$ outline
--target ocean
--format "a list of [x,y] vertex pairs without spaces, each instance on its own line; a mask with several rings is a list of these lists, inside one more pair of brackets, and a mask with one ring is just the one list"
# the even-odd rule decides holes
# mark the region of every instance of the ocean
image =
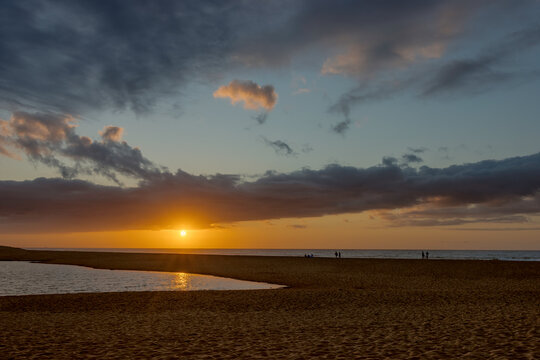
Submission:
[[[205,254],[206,255],[231,255],[254,256],[272,256],[303,257],[306,255],[312,255],[315,257],[330,258],[335,257],[335,251],[341,252],[342,258],[364,258],[387,259],[421,259],[422,250],[371,250],[349,249],[190,249],[140,248],[32,248],[30,250],[84,251],[111,252],[148,253]],[[540,250],[434,250],[426,249],[429,253],[429,259],[462,260],[490,260],[513,261],[540,261]]]

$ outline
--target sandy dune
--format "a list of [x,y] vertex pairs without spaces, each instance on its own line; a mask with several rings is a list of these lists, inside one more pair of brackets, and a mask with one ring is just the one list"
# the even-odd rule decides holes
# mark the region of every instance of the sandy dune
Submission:
[[0,358],[68,359],[77,358],[183,358],[187,359],[286,358],[302,359],[317,358],[341,359],[362,358],[540,358],[540,263],[488,261],[448,261],[280,258],[218,256],[18,251],[0,248],[0,259],[35,260],[109,268],[181,271],[224,276],[289,285],[287,289],[244,291],[162,292],[51,295],[0,298]]

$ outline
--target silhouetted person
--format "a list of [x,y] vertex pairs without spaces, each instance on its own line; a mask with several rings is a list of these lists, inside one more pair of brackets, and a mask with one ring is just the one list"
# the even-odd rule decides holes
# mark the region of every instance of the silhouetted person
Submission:
[[426,251],[426,255],[425,253],[426,259],[429,259],[429,252]]
[[341,252],[338,252],[338,257],[341,258]]
[[422,259],[426,258],[425,257],[425,254],[423,250],[422,252]]
[[335,255],[335,257],[338,258],[338,253],[336,250]]

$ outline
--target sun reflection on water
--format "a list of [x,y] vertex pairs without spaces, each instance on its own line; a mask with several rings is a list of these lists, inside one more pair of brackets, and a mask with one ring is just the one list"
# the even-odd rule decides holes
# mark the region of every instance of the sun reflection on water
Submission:
[[175,273],[175,275],[173,283],[173,289],[180,290],[187,290],[189,287],[189,274],[182,272],[178,272],[180,273]]

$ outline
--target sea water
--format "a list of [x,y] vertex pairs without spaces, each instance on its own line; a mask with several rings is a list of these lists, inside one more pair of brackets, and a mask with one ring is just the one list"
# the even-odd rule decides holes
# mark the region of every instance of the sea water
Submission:
[[102,292],[143,291],[179,291],[202,290],[244,290],[271,289],[283,287],[279,285],[203,275],[192,274],[180,272],[162,272],[140,271],[95,269],[79,266],[36,263],[19,261],[0,261],[0,296],[17,295],[52,294]]
[[[313,254],[314,257],[325,257],[330,258],[335,256],[335,252],[340,251],[343,258],[364,258],[387,259],[417,259],[421,258],[422,250],[372,250],[350,249],[196,249],[130,248],[94,248],[90,249],[72,248],[53,249],[33,248],[36,250],[55,250],[78,251],[117,252],[142,253],[165,253],[188,254],[213,255],[232,255],[255,256],[275,256],[300,257]],[[516,250],[437,250],[425,249],[423,251],[429,251],[429,259],[470,260],[492,260],[515,261],[540,261],[540,251],[530,250],[526,251]]]

